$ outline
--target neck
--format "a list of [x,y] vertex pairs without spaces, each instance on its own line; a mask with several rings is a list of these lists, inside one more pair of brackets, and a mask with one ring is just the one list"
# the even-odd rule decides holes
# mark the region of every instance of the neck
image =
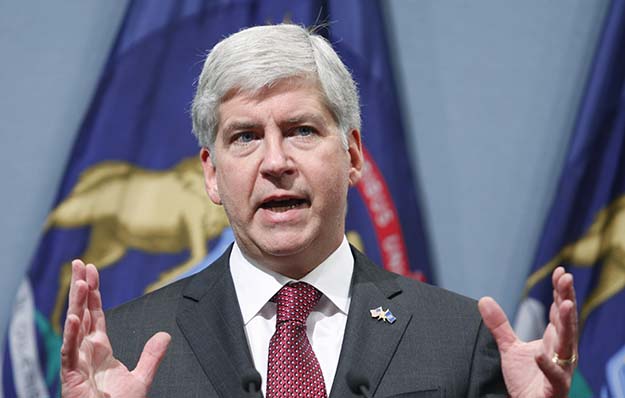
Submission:
[[320,248],[312,247],[297,253],[292,253],[285,255],[276,255],[255,250],[249,250],[238,241],[236,241],[242,253],[249,261],[275,272],[292,279],[299,280],[312,271],[336,251],[341,244],[343,238],[341,235],[341,239],[324,249]]

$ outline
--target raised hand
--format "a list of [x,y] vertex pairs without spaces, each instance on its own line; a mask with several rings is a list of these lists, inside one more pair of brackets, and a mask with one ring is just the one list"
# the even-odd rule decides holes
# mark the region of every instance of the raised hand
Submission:
[[501,367],[508,392],[512,398],[533,398],[539,397],[554,398],[567,398],[576,361],[577,349],[577,318],[576,301],[572,275],[565,272],[562,267],[558,267],[552,274],[554,301],[550,309],[549,322],[542,339],[523,343],[515,334],[505,314],[498,304],[491,297],[483,297],[478,304],[482,318],[496,340],[501,356]]
[[114,357],[106,331],[105,319],[99,287],[99,277],[96,268],[91,264],[85,265],[81,260],[73,260],[72,265],[72,276],[69,295],[69,301],[61,351],[61,369],[62,397],[67,398],[123,397],[132,398],[142,398],[146,396],[157,369],[164,356],[171,338],[167,333],[161,332],[154,335],[146,344],[136,367],[133,371],[129,371],[123,364]]

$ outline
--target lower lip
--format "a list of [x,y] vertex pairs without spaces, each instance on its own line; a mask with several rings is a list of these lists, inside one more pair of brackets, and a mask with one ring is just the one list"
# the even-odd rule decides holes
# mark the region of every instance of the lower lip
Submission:
[[271,209],[260,208],[258,212],[261,217],[263,221],[266,221],[273,224],[284,223],[291,223],[300,220],[303,215],[304,211],[309,207],[305,206],[299,206],[294,208],[279,212],[270,210]]

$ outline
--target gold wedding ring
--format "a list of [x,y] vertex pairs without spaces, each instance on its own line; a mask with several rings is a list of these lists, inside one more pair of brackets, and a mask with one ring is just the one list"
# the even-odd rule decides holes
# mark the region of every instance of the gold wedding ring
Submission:
[[574,352],[571,357],[567,359],[563,359],[559,358],[558,354],[554,352],[552,359],[552,362],[562,367],[565,367],[574,365],[577,361],[577,356]]

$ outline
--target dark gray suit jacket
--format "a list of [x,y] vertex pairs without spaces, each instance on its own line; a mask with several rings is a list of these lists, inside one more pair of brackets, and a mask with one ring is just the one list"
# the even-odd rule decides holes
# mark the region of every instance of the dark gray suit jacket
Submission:
[[[433,397],[506,397],[500,369],[499,354],[491,335],[482,323],[475,301],[441,289],[411,280],[383,270],[373,264],[362,254],[352,248],[355,260],[351,304],[338,367],[329,398],[357,397],[347,388],[346,373],[351,370],[368,378],[374,397],[422,398]],[[155,378],[149,397],[228,397],[244,397],[240,377],[254,366],[245,335],[243,322],[228,264],[230,249],[206,270],[107,312],[107,327],[115,355],[132,370],[148,338],[160,330],[171,334],[172,342]],[[380,306],[391,309],[397,320],[391,324],[371,318],[369,310]]]

